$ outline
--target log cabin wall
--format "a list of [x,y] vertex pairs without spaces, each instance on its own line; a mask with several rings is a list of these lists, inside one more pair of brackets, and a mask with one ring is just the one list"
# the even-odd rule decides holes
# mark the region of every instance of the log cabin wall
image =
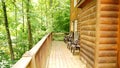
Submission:
[[[82,60],[86,63],[86,67],[89,68],[120,68],[116,66],[120,66],[120,47],[120,14],[120,0],[91,0],[88,4],[83,7],[79,8],[77,8],[73,6],[71,9],[71,21],[74,21],[76,18],[78,21],[77,29],[80,33],[80,43],[81,47],[80,56]],[[71,0],[71,2],[74,2],[74,0]],[[86,1],[87,3],[87,0]]]
[[119,29],[118,35],[119,39],[118,40],[118,68],[120,68],[120,0],[119,1],[119,17],[118,24],[119,22],[118,31]]
[[77,17],[79,22],[78,23],[78,31],[80,31],[80,40],[81,44],[80,42],[81,48],[80,55],[82,60],[86,63],[87,68],[94,68],[95,63],[95,59],[93,58],[95,58],[95,54],[96,42],[96,22],[97,18],[96,20],[97,11],[96,13],[97,9],[97,3],[96,5],[97,1],[96,0],[92,0],[92,1],[82,8],[79,8],[78,11],[78,17]]
[[96,65],[96,68],[117,68],[117,50],[118,42],[117,44],[118,35],[117,37],[118,29],[118,19],[119,5],[118,7],[119,0],[98,0],[97,5],[98,3],[98,11],[96,12],[98,12],[97,16],[98,14],[97,28],[98,26],[97,32],[98,36],[97,34],[97,49],[99,50],[96,50],[96,63],[95,61]]

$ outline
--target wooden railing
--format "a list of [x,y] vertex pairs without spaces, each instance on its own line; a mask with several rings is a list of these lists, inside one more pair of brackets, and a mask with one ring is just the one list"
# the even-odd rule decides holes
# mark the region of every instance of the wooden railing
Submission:
[[47,68],[44,66],[46,66],[48,55],[49,57],[50,48],[52,40],[52,33],[50,33],[46,35],[32,48],[32,49],[26,52],[18,62],[14,65],[13,66],[12,68]]

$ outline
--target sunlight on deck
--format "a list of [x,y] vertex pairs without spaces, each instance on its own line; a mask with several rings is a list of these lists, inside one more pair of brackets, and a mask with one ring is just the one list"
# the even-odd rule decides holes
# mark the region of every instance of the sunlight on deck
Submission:
[[53,41],[52,44],[51,51],[48,61],[46,68],[85,68],[85,66],[80,59],[80,56],[78,55],[72,55],[72,54],[68,48],[67,50],[66,44],[64,42],[60,41]]

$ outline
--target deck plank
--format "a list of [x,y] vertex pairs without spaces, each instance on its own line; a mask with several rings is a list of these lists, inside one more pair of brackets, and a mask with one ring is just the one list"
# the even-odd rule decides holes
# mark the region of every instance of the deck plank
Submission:
[[71,50],[68,50],[65,43],[61,41],[54,41],[53,40],[50,54],[46,68],[85,68],[84,62],[83,64],[79,57],[81,56],[77,55],[71,55],[73,54],[69,51]]

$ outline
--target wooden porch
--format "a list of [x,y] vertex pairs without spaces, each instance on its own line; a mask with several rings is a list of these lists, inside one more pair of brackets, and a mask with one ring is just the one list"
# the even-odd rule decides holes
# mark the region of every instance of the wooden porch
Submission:
[[13,66],[12,68],[86,68],[84,63],[80,60],[80,56],[79,54],[73,55],[67,47],[65,43],[62,41],[52,41],[52,33],[48,34],[41,39],[31,50],[26,52],[18,62],[14,65]]
[[46,68],[85,68],[85,64],[80,60],[80,55],[74,55],[69,51],[71,50],[68,50],[65,43],[61,41],[53,41],[52,43],[51,52],[48,60],[48,64],[47,64]]

